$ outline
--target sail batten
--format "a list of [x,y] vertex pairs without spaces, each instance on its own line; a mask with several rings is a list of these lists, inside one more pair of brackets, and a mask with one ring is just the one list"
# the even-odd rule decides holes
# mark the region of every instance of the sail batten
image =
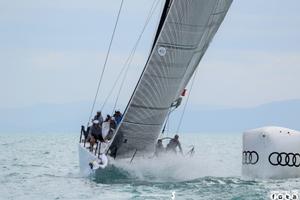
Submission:
[[136,151],[138,156],[153,152],[155,143],[163,126],[163,123],[169,112],[171,105],[188,83],[196,69],[208,46],[223,20],[231,4],[232,0],[173,0],[168,2],[167,0],[154,42],[152,50],[142,74],[124,114],[123,120],[117,130],[116,135],[110,147],[112,154],[120,158],[125,157],[129,157]]

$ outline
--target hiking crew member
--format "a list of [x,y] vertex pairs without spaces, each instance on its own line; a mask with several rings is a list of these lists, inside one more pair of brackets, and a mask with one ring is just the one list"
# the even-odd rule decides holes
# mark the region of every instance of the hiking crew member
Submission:
[[111,117],[109,121],[110,123],[110,128],[114,130],[115,130],[117,125],[116,121],[114,117]]
[[160,139],[158,139],[155,149],[155,156],[157,156],[161,155],[161,153],[165,152],[165,149],[162,143],[162,140]]
[[176,134],[173,139],[171,139],[167,145],[166,149],[168,153],[169,152],[177,153],[176,148],[178,147],[181,154],[183,154],[183,153],[180,142],[179,141],[179,136]]
[[93,147],[94,145],[97,141],[98,139],[100,142],[104,142],[102,135],[102,129],[100,125],[98,120],[94,120],[93,123],[93,124],[90,128],[88,138],[88,142],[90,142],[90,151],[93,151]]
[[116,124],[117,126],[121,121],[123,116],[122,115],[120,111],[115,111],[115,114],[112,116],[115,118]]
[[94,116],[94,120],[98,120],[100,125],[102,125],[103,121],[103,117],[102,116],[101,111],[97,111],[96,115]]

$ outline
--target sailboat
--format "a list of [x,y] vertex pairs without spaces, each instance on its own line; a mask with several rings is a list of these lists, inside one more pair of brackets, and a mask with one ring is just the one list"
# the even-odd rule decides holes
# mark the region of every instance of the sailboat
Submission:
[[79,144],[79,156],[81,173],[85,175],[95,172],[103,172],[112,159],[127,159],[131,160],[135,157],[145,157],[153,155],[156,143],[162,130],[165,121],[174,104],[186,87],[197,68],[199,63],[226,15],[233,0],[166,0],[161,15],[156,32],[151,51],[148,57],[147,61],[125,110],[121,121],[116,129],[112,138],[109,142],[104,144],[99,142],[96,149],[91,152],[86,147],[86,143],[81,136]]

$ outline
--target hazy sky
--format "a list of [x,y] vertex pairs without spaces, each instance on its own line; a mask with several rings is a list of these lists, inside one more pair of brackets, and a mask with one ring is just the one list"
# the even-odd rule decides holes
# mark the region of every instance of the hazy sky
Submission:
[[[101,70],[120,1],[116,0],[112,1],[90,0],[85,1],[73,0],[53,0],[49,1],[29,0],[0,0],[0,89],[1,93],[0,108],[30,106],[43,103],[61,104],[92,100]],[[191,105],[196,106],[200,105],[240,107],[247,107],[274,101],[300,98],[300,0],[283,1],[275,0],[255,0],[249,1],[235,0],[201,63],[191,98]],[[141,30],[153,0],[125,0],[119,25],[108,64],[103,86],[100,91],[101,97],[105,97],[114,81],[115,75],[121,68]],[[147,57],[163,1],[161,1],[142,39],[131,67],[121,97],[123,104],[127,101]]]

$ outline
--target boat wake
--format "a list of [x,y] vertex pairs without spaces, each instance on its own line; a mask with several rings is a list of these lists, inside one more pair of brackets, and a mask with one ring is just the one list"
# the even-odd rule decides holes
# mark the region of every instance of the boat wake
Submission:
[[[181,182],[197,180],[197,179],[205,177],[240,177],[240,169],[234,173],[230,173],[228,168],[224,167],[224,163],[220,160],[218,164],[215,160],[213,161],[205,160],[201,157],[197,156],[189,157],[184,157],[180,155],[175,156],[168,154],[158,158],[135,158],[131,164],[128,160],[117,160],[112,162],[110,166],[105,169],[105,172],[95,176],[97,182],[102,183],[116,183],[133,182],[131,181],[140,182],[138,181],[147,182]],[[231,172],[235,169],[230,169]]]
[[127,183],[135,179],[134,176],[124,169],[119,167],[117,167],[114,165],[109,165],[102,171],[105,173],[95,173],[94,176],[92,176],[94,180],[98,183],[110,184],[117,183],[115,184]]

